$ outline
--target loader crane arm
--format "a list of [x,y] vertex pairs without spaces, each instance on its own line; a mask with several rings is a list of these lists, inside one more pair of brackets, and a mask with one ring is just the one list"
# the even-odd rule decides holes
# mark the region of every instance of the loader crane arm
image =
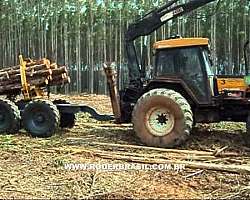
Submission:
[[150,34],[159,28],[170,20],[174,19],[185,14],[195,10],[207,4],[217,0],[191,0],[186,3],[182,4],[178,4],[181,0],[172,0],[161,7],[151,11],[147,14],[130,25],[129,26],[125,34],[125,43],[129,69],[129,73],[130,85],[136,84],[134,85],[139,86],[142,78],[144,78],[141,72],[140,66],[136,52],[135,45],[134,47],[134,42],[138,37],[142,36],[146,36]]

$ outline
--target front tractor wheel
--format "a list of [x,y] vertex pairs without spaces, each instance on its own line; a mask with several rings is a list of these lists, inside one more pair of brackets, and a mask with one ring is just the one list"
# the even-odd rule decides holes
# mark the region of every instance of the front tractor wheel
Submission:
[[143,95],[138,101],[134,108],[132,116],[132,120],[134,127],[136,133],[142,142],[150,146],[162,147],[169,148],[177,146],[183,143],[187,138],[190,134],[192,128],[193,122],[193,116],[190,105],[188,103],[185,98],[178,93],[172,90],[164,89],[154,89]]
[[42,138],[50,137],[55,133],[59,126],[60,122],[60,116],[59,112],[57,108],[52,102],[43,100],[35,100],[37,101],[33,101],[26,105],[25,109],[24,109],[22,118],[24,129],[34,137],[44,137]]

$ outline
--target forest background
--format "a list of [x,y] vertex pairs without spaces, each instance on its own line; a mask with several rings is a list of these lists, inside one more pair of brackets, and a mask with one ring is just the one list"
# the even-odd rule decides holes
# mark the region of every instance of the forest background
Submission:
[[[106,80],[102,70],[102,63],[116,61],[119,80],[119,87],[122,88],[126,86],[127,82],[127,62],[124,56],[124,34],[129,24],[146,13],[154,8],[158,8],[166,3],[166,0],[51,0],[0,0],[0,67],[18,65],[18,55],[21,54],[25,57],[28,57],[36,59],[46,57],[59,64],[68,66],[72,80],[71,84],[59,92],[66,93],[80,93],[84,92],[102,94],[107,94],[107,89]],[[222,0],[218,8],[216,3],[212,3],[192,13],[171,21],[150,35],[147,46],[150,50],[148,54],[148,66],[152,66],[152,45],[156,41],[168,38],[173,35],[179,34],[183,37],[207,37],[210,39],[215,73],[220,74],[244,74],[243,49],[244,43],[250,39],[250,0]],[[142,50],[143,38],[139,38],[136,42],[137,49],[139,54]],[[187,2],[184,0],[179,3]]]

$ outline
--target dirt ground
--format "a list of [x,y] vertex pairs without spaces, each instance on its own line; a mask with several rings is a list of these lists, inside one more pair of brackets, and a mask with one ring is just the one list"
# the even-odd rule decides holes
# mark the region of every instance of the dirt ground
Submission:
[[[142,171],[134,170],[114,172],[102,171],[67,170],[64,167],[67,163],[131,163],[131,157],[142,158],[157,161],[158,158],[169,163],[179,161],[193,161],[198,158],[200,163],[206,163],[242,166],[250,165],[250,150],[244,144],[245,125],[240,123],[225,123],[206,125],[196,125],[192,135],[185,145],[177,149],[211,153],[226,146],[224,153],[230,154],[225,157],[191,157],[187,154],[173,153],[150,149],[124,148],[127,146],[105,145],[105,144],[142,145],[136,137],[130,124],[124,125],[116,125],[111,122],[97,122],[91,119],[86,115],[78,114],[75,128],[60,130],[53,138],[43,139],[31,138],[23,129],[16,135],[0,135],[0,198],[78,198],[151,198],[182,198],[193,199],[197,198],[208,199],[221,198],[225,199],[250,198],[250,174],[244,174],[195,169],[187,167],[181,172],[172,170],[166,171]],[[76,103],[83,103],[95,107],[101,113],[111,113],[109,97],[104,96],[86,95],[68,97],[64,96],[52,96],[56,99],[64,98]],[[119,159],[123,157],[128,159]]]

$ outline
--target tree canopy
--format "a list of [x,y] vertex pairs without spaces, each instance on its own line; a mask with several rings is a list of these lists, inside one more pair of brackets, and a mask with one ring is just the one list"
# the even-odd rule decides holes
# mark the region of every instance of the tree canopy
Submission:
[[[0,2],[0,48],[0,66],[6,66],[13,65],[18,63],[18,55],[21,54],[26,57],[36,58],[47,57],[61,64],[66,64],[71,68],[73,77],[75,77],[70,89],[79,92],[85,91],[94,92],[103,83],[104,79],[100,74],[96,74],[102,63],[106,61],[117,61],[120,73],[126,74],[126,60],[124,57],[124,33],[129,23],[151,10],[160,6],[167,1],[163,0],[118,0],[116,1],[106,0],[2,0]],[[244,0],[238,1],[232,0],[222,0],[219,6],[213,3],[188,15],[176,19],[168,23],[151,35],[149,45],[149,49],[155,41],[167,38],[175,34],[179,34],[185,37],[207,37],[211,39],[211,45],[213,52],[214,61],[218,73],[241,73],[242,71],[243,48],[244,42],[250,39],[250,0]],[[142,39],[138,39],[137,44],[139,53]],[[121,77],[121,85],[127,80],[125,75]],[[149,57],[149,64],[153,61]]]

